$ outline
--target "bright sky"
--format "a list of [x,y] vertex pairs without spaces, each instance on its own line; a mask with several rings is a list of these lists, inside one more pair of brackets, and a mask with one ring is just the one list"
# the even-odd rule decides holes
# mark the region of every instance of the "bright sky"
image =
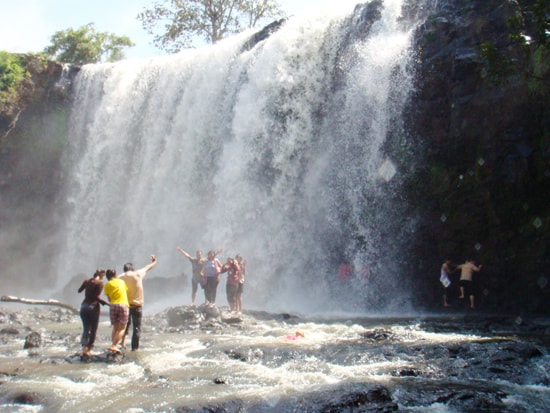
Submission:
[[[94,23],[96,31],[113,33],[120,36],[128,36],[137,45],[131,48],[126,48],[126,58],[147,58],[164,53],[152,46],[153,36],[148,34],[142,27],[140,22],[137,18],[137,14],[145,8],[151,8],[156,0],[2,0],[2,5],[0,9],[0,50],[6,50],[10,52],[39,52],[49,45],[51,36],[56,32],[70,28],[76,29],[89,23]],[[289,15],[297,15],[315,11],[324,0],[278,0],[284,11]],[[340,0],[325,1],[334,5],[341,2]]]

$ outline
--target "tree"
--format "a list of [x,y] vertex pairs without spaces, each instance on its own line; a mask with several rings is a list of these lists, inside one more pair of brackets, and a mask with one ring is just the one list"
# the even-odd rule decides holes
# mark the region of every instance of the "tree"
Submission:
[[61,31],[56,32],[51,38],[52,44],[44,49],[44,53],[49,57],[58,61],[81,65],[90,63],[109,62],[120,60],[124,58],[123,48],[135,46],[129,37],[125,36],[120,36],[110,33],[96,31],[93,23],[90,23],[75,30],[71,28]]
[[[16,89],[19,84],[25,77],[26,71],[20,61],[19,57],[6,51],[0,51],[0,93],[7,93]],[[0,99],[1,101],[1,94]]]
[[[171,53],[177,52],[184,48],[191,47],[194,39],[202,37],[208,43],[215,43],[228,35],[237,33],[245,28],[255,27],[262,20],[269,18],[275,19],[285,16],[276,0],[158,0],[152,7],[138,14],[138,18],[147,32],[154,35],[154,43],[156,47]],[[156,35],[154,30],[157,25],[162,25],[166,31],[162,34]]]

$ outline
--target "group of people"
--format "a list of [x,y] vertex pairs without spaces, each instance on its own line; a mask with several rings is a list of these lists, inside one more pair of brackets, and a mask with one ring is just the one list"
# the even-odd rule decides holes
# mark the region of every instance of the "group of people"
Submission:
[[451,274],[456,271],[460,270],[460,277],[459,282],[460,292],[459,299],[465,299],[467,296],[469,300],[469,305],[471,309],[475,309],[475,287],[473,277],[474,272],[480,272],[482,265],[477,266],[474,260],[468,259],[463,264],[455,265],[449,258],[441,265],[440,280],[444,290],[443,299],[443,303],[444,307],[450,307],[448,299],[448,294],[451,284]]
[[[151,255],[151,263],[136,271],[133,264],[129,262],[124,265],[122,274],[118,275],[115,269],[108,269],[98,268],[92,277],[85,280],[79,288],[78,293],[85,292],[85,296],[80,308],[80,314],[83,326],[83,332],[81,338],[82,356],[91,356],[95,341],[99,322],[101,305],[108,305],[110,320],[112,326],[111,343],[109,350],[114,353],[121,353],[119,346],[125,349],[125,341],[131,325],[132,329],[131,347],[132,351],[138,350],[140,341],[144,299],[143,280],[148,272],[157,265],[157,256]],[[235,313],[242,313],[242,296],[246,271],[246,262],[238,253],[234,258],[228,257],[226,263],[222,264],[216,256],[220,253],[222,249],[208,251],[207,258],[203,258],[202,251],[197,251],[195,258],[178,246],[176,250],[189,259],[192,265],[191,285],[192,289],[192,303],[194,307],[199,284],[204,289],[205,299],[205,305],[214,306],[219,282],[221,274],[227,273],[226,292],[230,310]],[[101,298],[102,292],[107,297],[108,301]],[[104,278],[108,279],[104,285]]]
[[191,298],[193,306],[195,305],[198,286],[201,285],[204,290],[205,298],[205,305],[214,306],[216,298],[218,286],[221,274],[227,273],[226,292],[228,303],[231,311],[237,313],[242,313],[242,294],[244,290],[244,284],[246,272],[246,262],[239,253],[234,257],[228,257],[225,264],[222,264],[220,260],[216,257],[223,249],[212,250],[208,251],[207,258],[203,257],[202,251],[198,250],[194,258],[179,246],[175,249],[191,262],[192,268],[192,276],[191,280],[192,294]]
[[[100,305],[108,305],[112,330],[110,351],[114,353],[122,352],[117,346],[125,347],[125,339],[131,325],[133,326],[131,344],[132,351],[138,350],[139,346],[144,299],[143,281],[148,271],[155,267],[157,263],[157,256],[151,255],[151,263],[136,271],[132,263],[128,262],[124,266],[124,273],[117,276],[116,269],[97,269],[92,278],[86,279],[78,290],[79,293],[85,290],[85,297],[80,308],[80,314],[83,325],[83,332],[81,338],[82,356],[91,356],[96,337],[100,313]],[[102,292],[108,297],[108,302],[99,297]],[[104,286],[103,280],[106,276],[107,280]]]

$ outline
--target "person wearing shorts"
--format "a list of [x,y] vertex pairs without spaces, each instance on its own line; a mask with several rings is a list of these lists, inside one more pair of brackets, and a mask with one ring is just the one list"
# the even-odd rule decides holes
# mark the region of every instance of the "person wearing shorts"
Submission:
[[191,279],[192,285],[192,301],[191,305],[195,307],[196,296],[198,289],[198,285],[203,283],[203,272],[204,266],[207,260],[203,258],[202,251],[198,250],[196,252],[196,257],[193,257],[179,246],[175,248],[179,252],[191,262],[192,268],[192,275]]
[[473,282],[473,271],[478,272],[482,269],[482,265],[476,266],[473,260],[468,259],[465,263],[457,266],[456,269],[461,269],[461,274],[459,283],[460,289],[460,294],[459,298],[462,299],[468,296],[470,301],[470,308],[475,310],[475,294]]
[[104,290],[104,294],[109,298],[110,306],[110,320],[113,327],[112,334],[112,344],[109,348],[110,351],[114,353],[121,353],[117,346],[124,336],[129,317],[129,304],[127,294],[128,287],[125,282],[121,279],[116,278],[116,269],[108,269],[106,272],[106,277],[108,281],[105,285]]

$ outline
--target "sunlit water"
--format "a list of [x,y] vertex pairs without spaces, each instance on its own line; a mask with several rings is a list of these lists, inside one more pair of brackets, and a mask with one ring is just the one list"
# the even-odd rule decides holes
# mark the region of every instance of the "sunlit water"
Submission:
[[[501,335],[460,331],[461,319],[367,318],[311,318],[259,317],[245,314],[242,321],[219,330],[211,329],[166,328],[154,319],[147,318],[140,351],[126,353],[126,359],[120,364],[108,364],[96,361],[84,362],[78,357],[80,325],[77,316],[69,323],[38,323],[35,328],[43,333],[44,345],[40,349],[23,350],[23,339],[6,339],[0,346],[0,371],[3,375],[0,390],[0,412],[170,412],[225,406],[223,411],[326,411],[327,394],[336,390],[336,394],[375,385],[388,389],[393,402],[404,412],[458,412],[479,411],[480,405],[468,405],[468,395],[490,400],[487,411],[512,412],[545,412],[550,401],[549,375],[550,358],[544,345],[538,343],[544,354],[515,364],[494,354],[518,340],[512,333]],[[33,405],[6,404],[5,400],[20,393],[33,393],[41,403]],[[110,325],[102,321],[95,351],[102,354],[109,343]],[[486,358],[496,358],[489,367],[497,369],[494,373],[474,369]],[[515,369],[511,376],[499,370]],[[296,331],[302,331],[305,337],[296,337]],[[463,348],[464,352],[452,353],[456,348]]]

